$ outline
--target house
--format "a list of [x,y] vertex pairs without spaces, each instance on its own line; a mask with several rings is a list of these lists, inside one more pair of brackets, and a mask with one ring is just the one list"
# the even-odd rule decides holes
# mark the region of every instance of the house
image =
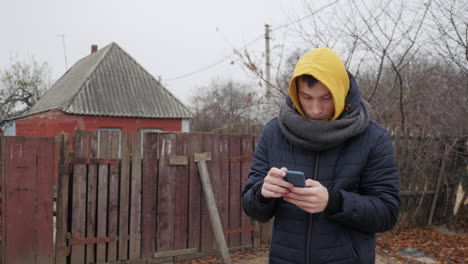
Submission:
[[157,80],[120,47],[116,43],[112,43],[98,51],[96,44],[91,46],[91,54],[81,59],[68,70],[26,114],[4,121],[5,135],[54,137],[63,132],[73,135],[73,130],[91,130],[104,131],[132,132],[139,131],[143,133],[147,131],[189,131],[189,121],[192,116],[191,112]]

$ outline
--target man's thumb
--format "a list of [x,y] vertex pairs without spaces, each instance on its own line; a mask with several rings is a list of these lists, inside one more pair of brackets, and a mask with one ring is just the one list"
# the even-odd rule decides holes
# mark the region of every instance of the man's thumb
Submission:
[[306,187],[317,187],[321,186],[320,182],[312,180],[313,179],[307,179],[306,182]]

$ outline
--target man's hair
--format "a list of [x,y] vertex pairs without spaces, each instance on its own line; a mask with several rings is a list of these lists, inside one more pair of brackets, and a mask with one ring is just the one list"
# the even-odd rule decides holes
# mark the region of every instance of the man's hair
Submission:
[[298,87],[298,80],[301,79],[302,81],[307,83],[308,87],[311,87],[316,84],[318,80],[312,76],[310,75],[305,74],[305,75],[298,76],[296,79],[296,87]]

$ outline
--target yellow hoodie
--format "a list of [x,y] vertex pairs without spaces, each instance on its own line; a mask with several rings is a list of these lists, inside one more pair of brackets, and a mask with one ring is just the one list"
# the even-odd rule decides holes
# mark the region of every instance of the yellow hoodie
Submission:
[[302,116],[306,117],[306,116],[300,104],[297,94],[296,82],[295,80],[298,76],[305,75],[311,75],[326,86],[330,91],[333,97],[335,113],[331,120],[335,120],[344,111],[346,97],[349,89],[349,78],[343,62],[335,52],[328,48],[318,48],[304,54],[297,63],[292,77],[289,84],[289,94],[296,108]]

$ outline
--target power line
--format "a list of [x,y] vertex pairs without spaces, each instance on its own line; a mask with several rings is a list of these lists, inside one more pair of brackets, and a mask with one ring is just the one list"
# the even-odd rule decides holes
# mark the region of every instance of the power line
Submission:
[[341,1],[342,0],[337,0],[324,6],[314,12],[311,13],[303,17],[291,22],[281,26],[275,28],[270,30],[273,31],[278,30],[289,26],[296,23],[301,22],[301,21],[314,15],[335,4]]
[[177,77],[171,78],[169,78],[163,81],[174,81],[176,80],[185,78],[198,73],[202,72],[211,68],[223,62],[231,56],[232,55],[229,55],[214,63],[199,69],[188,73]]
[[[185,78],[194,75],[212,68],[222,63],[229,58],[237,53],[235,51],[229,55],[224,57],[218,61],[201,68],[177,77],[169,78],[163,81],[169,82]],[[317,10],[303,17],[291,22],[284,25],[282,25],[273,29],[270,29],[270,32],[284,28],[296,23],[298,23],[305,19],[310,17],[337,3],[341,1],[342,0],[337,0],[333,2],[328,4]],[[237,52],[241,51],[245,49],[252,44],[264,36],[264,34],[262,34],[258,36],[258,37],[246,44],[241,48],[237,50]]]
[[[207,70],[216,66],[220,64],[231,57],[233,55],[235,55],[235,52],[234,52],[229,55],[224,57],[218,61],[213,63],[209,65],[194,71],[188,73],[183,75],[172,78],[169,78],[163,81],[174,81],[176,80],[185,78],[190,76]],[[249,46],[264,36],[262,34],[242,47],[239,51],[246,49]]]

